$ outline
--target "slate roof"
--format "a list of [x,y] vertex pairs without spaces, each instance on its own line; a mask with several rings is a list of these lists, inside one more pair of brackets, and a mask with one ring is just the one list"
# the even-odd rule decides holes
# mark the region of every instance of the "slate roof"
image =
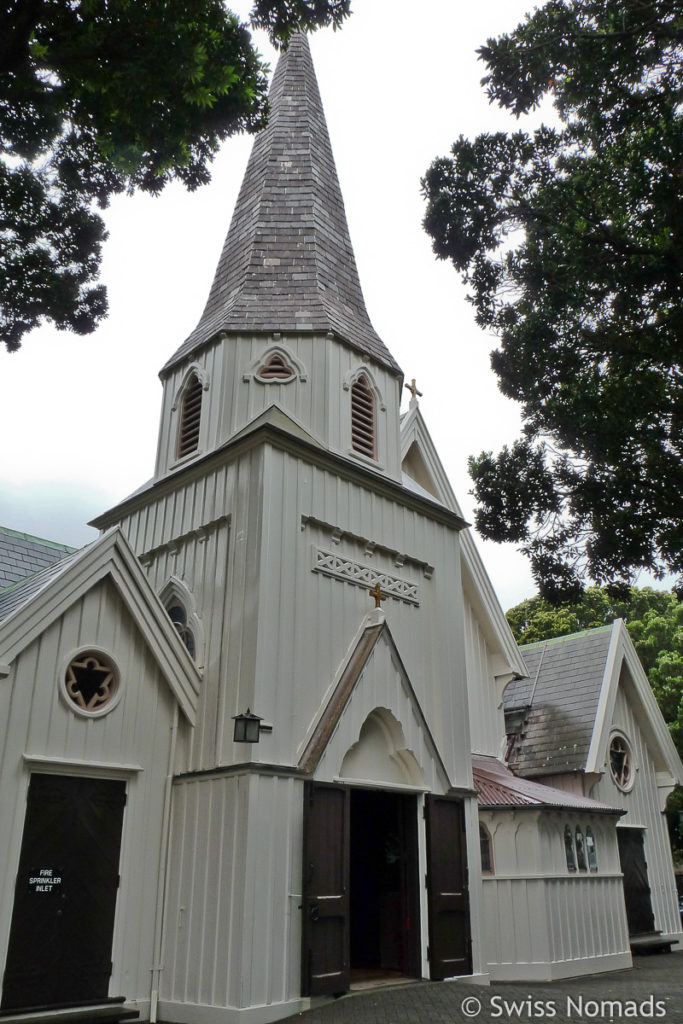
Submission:
[[522,721],[508,760],[509,767],[517,774],[524,776],[536,776],[584,770],[591,742],[612,631],[612,625],[527,646],[520,648],[530,677],[512,681],[504,693],[504,709],[508,720]]
[[478,755],[472,757],[474,786],[477,796],[478,806],[482,808],[505,808],[525,806],[564,809],[579,809],[601,813],[624,813],[592,799],[526,779],[517,777],[503,764],[494,757]]
[[66,545],[59,544],[0,526],[0,591],[38,572],[76,550]]
[[220,332],[331,332],[354,347],[400,374],[401,370],[373,328],[366,309],[348,229],[344,206],[308,42],[304,35],[295,35],[276,66],[269,96],[270,112],[267,128],[257,135],[205,309],[196,328],[161,370],[162,376]]
[[84,549],[70,549],[71,553],[43,569],[39,572],[16,583],[0,593],[0,623],[8,617],[46,587],[65,570]]

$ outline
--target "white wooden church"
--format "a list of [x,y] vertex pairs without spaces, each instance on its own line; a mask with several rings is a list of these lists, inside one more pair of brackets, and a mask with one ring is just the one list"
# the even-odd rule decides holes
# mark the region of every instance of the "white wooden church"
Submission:
[[208,300],[198,326],[162,368],[163,402],[154,478],[95,521],[100,539],[74,553],[5,530],[6,562],[16,575],[0,593],[0,1020],[38,1020],[139,1014],[140,1020],[266,1024],[373,978],[547,979],[629,967],[634,940],[672,944],[683,939],[662,810],[683,769],[622,624],[601,631],[600,639],[518,651],[425,426],[414,392],[402,416],[403,374],[366,313],[308,43],[297,35],[279,62],[272,85],[270,123],[257,137]]

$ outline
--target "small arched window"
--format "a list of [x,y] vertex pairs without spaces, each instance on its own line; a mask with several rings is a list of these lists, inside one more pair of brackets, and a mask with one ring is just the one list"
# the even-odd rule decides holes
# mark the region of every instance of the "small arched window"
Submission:
[[196,644],[194,634],[189,626],[187,613],[185,608],[178,599],[174,599],[167,607],[167,612],[177,631],[193,660],[196,655]]
[[188,380],[183,392],[180,404],[180,411],[177,442],[177,458],[181,458],[197,450],[199,443],[199,432],[200,426],[203,388],[198,376],[194,372]]
[[479,823],[479,829],[481,860],[482,873],[487,874],[493,874],[494,868],[492,844],[492,839],[488,829],[483,823]]
[[572,872],[576,870],[576,861],[573,837],[571,827],[566,824],[564,831],[564,843],[567,869]]
[[361,374],[351,386],[351,439],[352,449],[373,459],[377,458],[376,431],[376,402],[374,393],[365,374]]
[[588,867],[590,871],[598,871],[597,853],[596,844],[592,830],[589,826],[586,830],[585,842],[588,861]]

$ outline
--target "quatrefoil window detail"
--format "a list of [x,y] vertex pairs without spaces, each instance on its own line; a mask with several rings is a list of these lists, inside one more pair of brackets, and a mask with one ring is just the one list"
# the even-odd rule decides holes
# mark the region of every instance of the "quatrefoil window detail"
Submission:
[[67,667],[65,677],[65,690],[70,701],[82,712],[91,713],[99,712],[112,702],[118,690],[118,676],[114,667],[98,654],[87,652],[73,659]]

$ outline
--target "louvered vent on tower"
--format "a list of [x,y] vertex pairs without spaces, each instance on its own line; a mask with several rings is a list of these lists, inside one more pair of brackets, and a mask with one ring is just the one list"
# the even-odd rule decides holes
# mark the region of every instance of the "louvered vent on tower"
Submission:
[[361,375],[351,386],[351,437],[353,450],[375,459],[376,455],[376,407],[375,396],[365,375]]
[[203,387],[196,374],[192,374],[184,390],[181,403],[177,448],[177,457],[181,458],[197,450],[199,443],[199,433],[201,416],[202,396]]
[[266,361],[256,373],[256,377],[261,380],[270,381],[278,380],[283,381],[289,381],[294,378],[295,373],[291,366],[288,365],[283,356],[275,351]]

